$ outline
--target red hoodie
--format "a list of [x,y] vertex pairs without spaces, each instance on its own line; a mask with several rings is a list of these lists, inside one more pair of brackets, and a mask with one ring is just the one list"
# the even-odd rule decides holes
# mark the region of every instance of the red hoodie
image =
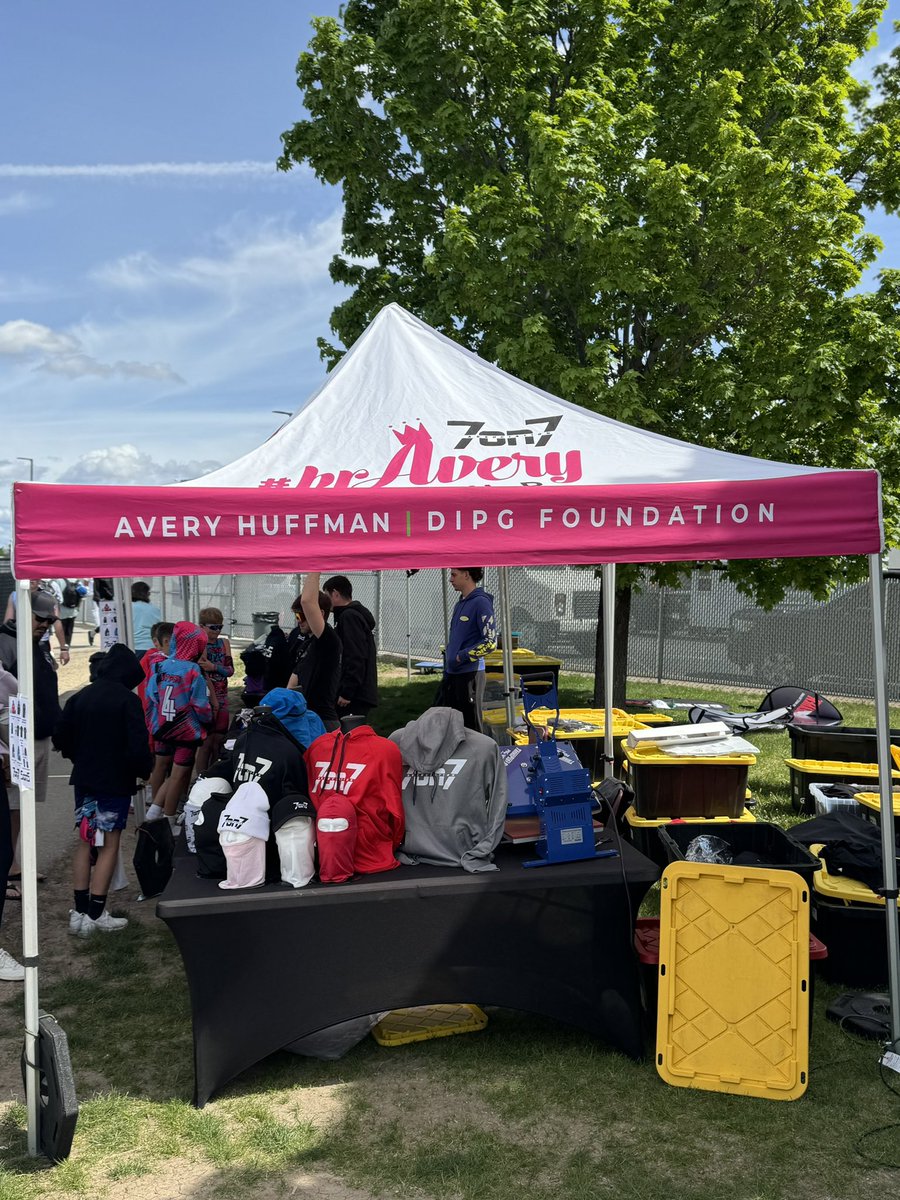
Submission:
[[318,812],[322,800],[337,794],[346,797],[355,806],[357,817],[357,834],[354,864],[357,873],[374,873],[395,869],[399,864],[393,854],[404,835],[404,812],[401,795],[402,761],[399,749],[393,742],[376,734],[370,726],[360,726],[345,734],[338,731],[322,734],[304,752],[312,800]]

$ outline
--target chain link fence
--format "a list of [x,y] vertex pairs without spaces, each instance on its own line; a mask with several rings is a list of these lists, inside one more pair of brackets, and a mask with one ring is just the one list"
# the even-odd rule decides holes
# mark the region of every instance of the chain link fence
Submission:
[[[869,593],[867,583],[837,589],[827,602],[815,602],[806,593],[790,592],[782,603],[768,613],[748,602],[721,570],[695,571],[678,589],[648,586],[633,595],[629,636],[629,677],[767,689],[780,684],[796,684],[840,696],[871,696],[873,691]],[[511,623],[521,646],[562,659],[566,669],[592,673],[601,581],[592,568],[568,567],[510,568]],[[408,575],[402,571],[362,572],[350,575],[355,597],[373,612],[377,621],[376,638],[380,652],[418,659],[439,659],[454,599],[445,571],[425,570]],[[267,631],[269,619],[279,619],[286,629],[294,623],[289,609],[299,590],[300,576],[282,575],[147,578],[153,597],[166,619],[178,620],[187,612],[195,619],[201,607],[218,606],[234,639],[240,643]],[[900,697],[900,572],[885,575],[886,656],[890,696]],[[4,603],[13,582],[7,569],[0,568],[0,603]],[[484,586],[496,595],[498,580],[496,569],[487,569]]]

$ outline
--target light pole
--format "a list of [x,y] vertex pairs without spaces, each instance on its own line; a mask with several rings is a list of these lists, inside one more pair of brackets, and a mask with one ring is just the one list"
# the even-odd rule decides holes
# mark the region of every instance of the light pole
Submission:
[[33,481],[34,477],[34,459],[30,457],[18,456],[17,457],[19,461],[25,461],[29,463],[29,481]]

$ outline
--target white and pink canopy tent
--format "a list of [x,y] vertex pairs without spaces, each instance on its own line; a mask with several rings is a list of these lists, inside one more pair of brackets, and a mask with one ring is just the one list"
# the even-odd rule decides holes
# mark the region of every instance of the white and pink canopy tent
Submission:
[[[127,577],[139,574],[254,573],[430,567],[483,563],[500,567],[541,563],[601,564],[610,640],[614,563],[868,554],[876,645],[876,701],[884,838],[893,827],[882,617],[880,480],[877,472],[832,470],[772,462],[695,445],[623,424],[564,401],[505,373],[392,303],[383,309],[314,395],[268,441],[242,458],[186,485],[167,487],[108,487],[18,483],[14,489],[14,571],[18,580],[54,575]],[[889,904],[893,1037],[900,1042],[900,967],[897,962],[897,910]],[[886,854],[886,887],[897,888],[893,856]]]

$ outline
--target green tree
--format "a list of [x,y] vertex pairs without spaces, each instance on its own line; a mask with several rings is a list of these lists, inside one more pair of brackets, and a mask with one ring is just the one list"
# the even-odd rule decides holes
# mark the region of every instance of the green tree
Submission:
[[[353,290],[332,314],[332,329],[348,347],[385,303],[395,300],[499,366],[568,400],[694,442],[785,461],[882,470],[888,531],[897,530],[898,386],[900,272],[884,271],[871,291],[856,290],[882,245],[864,229],[866,207],[900,202],[900,71],[896,58],[879,70],[874,88],[856,82],[850,67],[871,44],[884,0],[499,0],[347,0],[339,19],[321,18],[296,73],[308,115],[283,135],[282,169],[308,162],[322,181],[343,187],[343,252],[331,262],[331,277]],[[748,594],[771,606],[793,585],[823,596],[836,581],[861,577],[862,559],[731,562],[727,571]],[[627,615],[633,571],[621,573],[620,614]],[[651,578],[671,581],[674,569],[647,565]],[[624,691],[624,645],[620,643],[617,694]],[[322,354],[333,364],[342,351],[323,341]]]

